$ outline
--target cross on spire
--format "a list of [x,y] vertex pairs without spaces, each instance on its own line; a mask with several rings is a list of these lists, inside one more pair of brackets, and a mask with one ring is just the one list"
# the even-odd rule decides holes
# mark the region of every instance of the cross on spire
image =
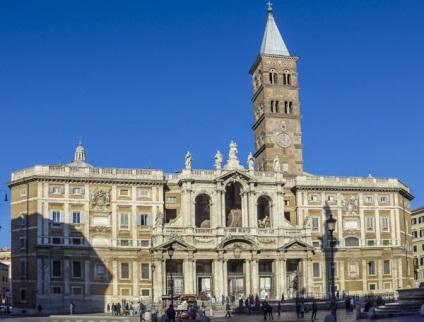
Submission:
[[269,0],[267,3],[269,9],[273,9],[271,8],[272,6],[272,4]]

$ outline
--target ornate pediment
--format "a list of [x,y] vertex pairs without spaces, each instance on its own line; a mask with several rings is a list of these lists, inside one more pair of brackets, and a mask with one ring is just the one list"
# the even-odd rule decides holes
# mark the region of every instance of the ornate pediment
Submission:
[[244,244],[247,246],[246,250],[253,250],[257,251],[260,250],[260,247],[254,239],[254,238],[248,235],[242,236],[233,236],[229,235],[224,237],[223,237],[217,248],[217,250],[225,250],[232,249],[234,243]]
[[233,170],[231,171],[225,172],[220,176],[215,179],[217,181],[222,181],[229,182],[233,181],[234,182],[238,181],[249,182],[253,181],[255,182],[257,181],[254,177],[249,175],[248,172],[241,171],[237,170]]
[[278,249],[278,251],[285,252],[290,252],[294,251],[298,252],[299,251],[303,251],[307,252],[310,251],[314,253],[314,248],[310,245],[300,240],[296,239],[293,240],[282,246]]
[[152,248],[152,251],[166,251],[172,244],[172,247],[176,250],[183,250],[188,251],[197,252],[197,248],[193,247],[195,246],[190,245],[180,238],[176,239],[168,238],[168,241],[156,247]]

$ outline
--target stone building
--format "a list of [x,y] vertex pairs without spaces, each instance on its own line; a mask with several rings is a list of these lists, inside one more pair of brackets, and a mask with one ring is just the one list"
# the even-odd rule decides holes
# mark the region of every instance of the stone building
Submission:
[[[253,294],[274,299],[295,297],[298,293],[324,296],[331,288],[329,276],[330,250],[326,222],[331,214],[337,221],[335,233],[335,287],[341,293],[357,294],[387,292],[413,286],[412,239],[410,223],[410,201],[413,197],[401,181],[391,178],[316,176],[303,171],[301,120],[297,66],[298,58],[290,55],[273,18],[272,10],[268,9],[268,19],[260,52],[250,70],[252,81],[253,122],[255,153],[246,156],[248,167],[239,158],[236,143],[231,141],[227,155],[216,152],[214,170],[191,169],[191,153],[186,154],[185,168],[175,174],[166,174],[159,170],[107,168],[94,167],[87,163],[82,145],[77,146],[73,163],[56,166],[36,166],[13,173],[9,186],[12,191],[12,234],[13,298],[15,310],[32,310],[40,302],[48,312],[66,311],[70,302],[76,303],[78,310],[102,311],[112,302],[157,301],[162,296],[170,293],[172,272],[175,295],[204,293],[217,297]],[[166,252],[171,245],[176,250],[171,260]]]
[[415,286],[418,287],[422,283],[424,283],[424,205],[412,211],[411,221],[412,227],[413,248],[414,264],[414,272]]

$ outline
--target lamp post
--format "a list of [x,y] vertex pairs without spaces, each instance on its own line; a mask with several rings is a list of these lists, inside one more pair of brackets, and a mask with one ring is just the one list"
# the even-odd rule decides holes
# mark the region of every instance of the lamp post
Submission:
[[153,313],[154,303],[154,279],[153,275],[154,277],[154,272],[156,267],[154,263],[152,263],[151,267],[152,277],[151,275],[152,279],[152,310],[151,310]]
[[172,265],[172,257],[174,254],[174,249],[171,244],[171,246],[168,249],[168,254],[170,258],[170,264],[171,282],[171,304],[173,307],[173,297],[174,293],[173,284]]
[[327,228],[330,235],[331,258],[330,269],[331,267],[331,311],[334,316],[335,321],[337,322],[336,311],[336,303],[335,292],[334,271],[334,251],[333,234],[336,224],[336,219],[334,219],[330,212],[330,217],[328,218],[326,222],[327,224]]

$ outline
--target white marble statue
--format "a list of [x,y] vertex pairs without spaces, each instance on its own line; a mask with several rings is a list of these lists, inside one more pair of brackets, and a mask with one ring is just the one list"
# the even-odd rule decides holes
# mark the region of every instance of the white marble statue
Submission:
[[253,156],[251,152],[250,151],[247,162],[248,166],[249,171],[250,170],[254,170],[254,163],[255,161]]
[[223,156],[220,152],[219,150],[218,150],[215,156],[215,166],[214,164],[215,169],[221,169],[221,165],[223,160]]
[[281,172],[280,163],[279,157],[280,156],[276,155],[273,161],[273,166],[274,172],[278,172],[277,173]]
[[189,151],[188,151],[185,157],[185,165],[186,169],[191,169],[191,165],[192,157]]

